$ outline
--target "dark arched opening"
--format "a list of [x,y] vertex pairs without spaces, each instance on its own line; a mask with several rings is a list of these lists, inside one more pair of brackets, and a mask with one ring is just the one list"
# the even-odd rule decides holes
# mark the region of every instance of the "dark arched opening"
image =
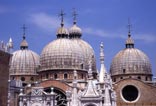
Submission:
[[[56,98],[55,98],[57,105],[55,106],[67,106],[67,101],[65,93],[60,89],[58,88],[54,88],[53,91],[56,95]],[[48,93],[52,92],[51,91],[51,88],[49,87],[50,88],[45,88],[44,91]]]

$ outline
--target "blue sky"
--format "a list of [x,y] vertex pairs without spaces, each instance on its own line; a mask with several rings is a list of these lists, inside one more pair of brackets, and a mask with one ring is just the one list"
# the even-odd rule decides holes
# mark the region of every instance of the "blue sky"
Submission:
[[141,50],[148,55],[152,64],[153,73],[155,76],[156,66],[156,11],[156,0],[9,0],[0,0],[0,40],[7,42],[10,37],[12,37],[14,44],[14,50],[19,49],[19,46],[22,39],[22,30],[21,28],[24,23],[27,27],[26,33],[26,37],[29,44],[29,49],[30,49],[40,54],[45,45],[52,41],[52,40],[56,39],[56,31],[60,24],[60,20],[58,14],[62,8],[66,14],[65,17],[65,26],[69,29],[72,25],[72,9],[75,8],[78,14],[77,21],[77,25],[82,28],[83,35],[82,38],[90,44],[94,48],[97,60],[97,65],[99,70],[99,48],[100,42],[104,43],[105,60],[105,64],[108,71],[109,71],[110,65],[113,57],[121,50],[125,48],[125,40],[127,39],[128,27],[127,29],[128,22],[128,18],[130,18],[132,26],[132,36],[135,41],[135,47]]

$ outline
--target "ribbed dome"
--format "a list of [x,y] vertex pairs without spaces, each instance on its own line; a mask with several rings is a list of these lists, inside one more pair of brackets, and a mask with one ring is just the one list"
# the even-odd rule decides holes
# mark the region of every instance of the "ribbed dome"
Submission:
[[93,49],[88,43],[81,39],[82,33],[81,27],[80,29],[76,24],[76,20],[74,19],[73,25],[69,30],[69,36],[72,41],[77,45],[79,45],[82,50],[83,55],[84,53],[85,59],[84,57],[86,65],[85,68],[87,70],[89,70],[89,62],[91,58],[92,60],[92,68],[93,72],[97,73],[96,70],[96,61],[94,51]]
[[93,72],[97,73],[96,72],[96,61],[95,57],[96,59],[93,48],[86,42],[83,40],[79,38],[75,39],[77,38],[73,39],[72,39],[74,43],[79,45],[80,46],[85,57],[85,61],[86,65],[85,69],[88,70],[89,70],[89,62],[92,57],[92,68]]
[[116,75],[129,74],[135,74],[148,75],[152,75],[151,69],[151,65],[149,59],[142,51],[135,48],[134,47],[134,42],[129,34],[127,41],[126,42],[126,48],[123,50],[122,50],[118,53],[117,54],[114,58],[111,65],[110,71],[112,76]]
[[84,59],[84,55],[82,51],[82,50],[79,45],[75,44],[74,42],[67,38],[59,38],[51,42],[46,46],[44,48],[42,51],[40,60],[41,66],[41,71],[47,70],[60,69],[80,69],[82,70],[85,65]]
[[39,65],[39,56],[37,54],[30,50],[26,49],[21,49],[23,50],[19,50],[14,52],[10,62],[10,75],[36,75],[36,72]]
[[137,49],[133,48],[129,48],[127,49],[121,50],[114,58],[111,65],[111,70],[110,68],[111,75],[118,75],[123,74],[123,70],[125,70],[125,74],[152,74],[151,71],[151,65],[148,57],[141,51]]

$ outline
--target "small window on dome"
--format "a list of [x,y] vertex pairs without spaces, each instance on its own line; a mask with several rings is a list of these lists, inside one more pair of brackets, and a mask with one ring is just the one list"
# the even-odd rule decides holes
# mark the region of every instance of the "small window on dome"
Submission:
[[123,74],[125,74],[126,70],[127,69],[123,69]]
[[139,75],[138,78],[139,79],[141,80],[141,77]]
[[83,69],[83,64],[81,64],[81,69]]
[[40,76],[41,78],[42,80],[42,75]]
[[57,79],[58,78],[57,74],[54,74],[54,79]]
[[16,77],[12,77],[12,80],[16,79],[14,78]]
[[85,78],[84,77],[83,73],[82,75],[81,73],[81,79]]
[[113,81],[116,82],[116,78],[114,78]]
[[30,80],[33,81],[34,81],[34,77],[31,77]]
[[46,79],[50,78],[49,77],[49,74],[47,72],[46,74]]
[[64,79],[67,79],[68,78],[68,74],[66,72],[64,75]]
[[123,79],[123,77],[120,77],[120,79]]
[[25,77],[21,77],[21,81],[25,81]]

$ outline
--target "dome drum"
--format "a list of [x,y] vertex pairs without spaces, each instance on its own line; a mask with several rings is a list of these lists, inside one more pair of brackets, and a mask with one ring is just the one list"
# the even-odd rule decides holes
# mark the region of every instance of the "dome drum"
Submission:
[[[57,70],[53,70],[49,71],[51,70],[43,71],[39,72],[39,78],[41,81],[44,80],[55,79],[60,80],[64,80],[68,82],[72,82],[74,78],[74,70],[70,69],[68,70],[64,69],[60,70],[62,69],[55,69]],[[79,70],[77,70],[77,73],[78,77],[76,77],[80,80],[86,80],[87,78],[87,71]]]

